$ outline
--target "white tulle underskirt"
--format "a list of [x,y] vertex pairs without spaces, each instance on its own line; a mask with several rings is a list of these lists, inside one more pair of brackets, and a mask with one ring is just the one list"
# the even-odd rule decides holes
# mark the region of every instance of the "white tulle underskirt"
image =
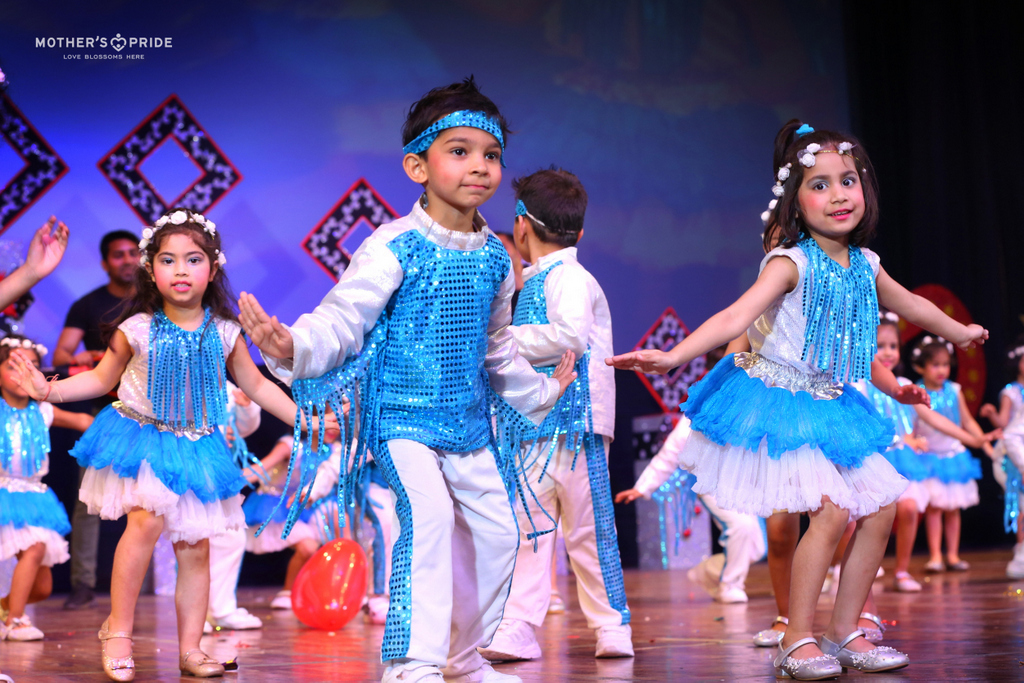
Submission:
[[929,504],[931,498],[929,490],[923,481],[910,481],[908,487],[899,498],[899,503],[909,499],[914,502],[919,513],[923,513]]
[[142,461],[136,478],[119,477],[110,466],[97,470],[91,467],[87,468],[79,491],[80,499],[88,508],[89,514],[97,514],[104,519],[117,519],[135,508],[142,508],[164,518],[166,534],[171,541],[193,544],[227,530],[246,528],[242,506],[242,495],[238,495],[204,504],[190,490],[179,496],[169,489],[155,474],[147,461]]
[[944,483],[934,478],[924,479],[922,484],[927,488],[929,497],[929,505],[937,509],[950,510],[964,509],[978,505],[980,501],[978,488],[976,480],[971,480],[961,483]]
[[0,526],[0,560],[5,560],[15,556],[20,552],[40,543],[45,544],[45,552],[41,565],[51,567],[65,562],[70,558],[68,550],[68,542],[54,530],[36,526],[25,526],[17,529],[12,525]]
[[719,446],[697,432],[692,432],[680,456],[680,465],[696,476],[695,493],[714,495],[722,508],[765,518],[778,511],[801,512],[818,509],[826,496],[839,507],[849,511],[851,518],[856,519],[869,515],[896,501],[907,487],[908,483],[881,454],[875,453],[866,457],[859,468],[848,468],[836,465],[827,459],[820,449],[807,446],[784,452],[778,460],[768,456],[766,444],[763,440],[757,452],[734,446]]

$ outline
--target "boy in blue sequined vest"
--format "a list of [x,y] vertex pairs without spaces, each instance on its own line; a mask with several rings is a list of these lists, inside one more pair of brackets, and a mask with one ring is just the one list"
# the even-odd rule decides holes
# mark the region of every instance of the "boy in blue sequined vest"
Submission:
[[[409,215],[381,226],[360,246],[340,280],[314,311],[287,328],[267,316],[251,295],[242,294],[242,322],[276,376],[291,384],[299,404],[336,407],[359,386],[361,405],[360,443],[354,459],[358,466],[368,447],[392,489],[400,530],[393,548],[389,608],[383,641],[384,681],[436,681],[447,680],[515,683],[520,678],[495,672],[476,651],[489,643],[497,627],[509,589],[519,533],[506,484],[507,470],[499,469],[487,403],[492,390],[535,425],[540,423],[574,376],[570,352],[552,377],[539,373],[520,355],[509,329],[514,278],[508,254],[477,210],[500,185],[507,127],[497,107],[469,80],[433,90],[412,106],[403,130],[404,171],[425,190]],[[343,474],[340,486],[347,493],[354,489],[352,473]]]
[[[536,434],[536,442],[523,444],[528,451],[526,478],[537,498],[527,497],[530,517],[543,520],[545,511],[561,524],[569,557],[577,579],[578,598],[589,627],[597,631],[596,657],[632,657],[630,621],[617,542],[607,462],[608,447],[614,434],[615,395],[614,370],[602,361],[612,349],[612,326],[607,300],[598,282],[577,260],[576,244],[583,232],[587,193],[575,174],[553,167],[513,181],[518,204],[513,234],[517,247],[530,267],[524,270],[524,283],[514,315],[512,331],[521,354],[542,372],[551,372],[566,347],[576,353],[578,380],[571,384]],[[493,661],[539,658],[542,654],[533,630],[543,624],[550,597],[549,575],[555,544],[554,535],[538,537],[538,552],[521,552],[516,563],[511,593],[497,636],[483,655]],[[519,506],[520,530],[528,531],[526,512]]]

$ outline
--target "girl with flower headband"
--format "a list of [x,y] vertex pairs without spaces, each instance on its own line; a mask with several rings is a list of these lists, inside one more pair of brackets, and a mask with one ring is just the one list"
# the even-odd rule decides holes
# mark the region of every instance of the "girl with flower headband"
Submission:
[[219,426],[225,424],[227,370],[249,398],[280,419],[291,420],[295,414],[295,404],[256,368],[241,337],[226,276],[220,234],[213,222],[187,209],[173,209],[145,230],[134,295],[116,323],[106,353],[94,369],[61,381],[47,382],[26,353],[17,349],[12,356],[25,391],[34,401],[76,401],[99,396],[118,386],[119,401],[101,411],[71,453],[86,470],[79,493],[91,512],[107,519],[129,518],[115,552],[111,591],[111,613],[100,629],[103,669],[111,680],[126,681],[134,679],[131,639],[136,601],[156,541],[163,531],[173,543],[178,563],[176,598],[181,672],[202,678],[221,675],[225,669],[199,648],[209,597],[209,537],[220,532],[245,526],[239,491],[245,484]]
[[[712,493],[723,507],[767,517],[775,510],[808,511],[811,525],[798,545],[793,563],[789,623],[775,662],[777,674],[810,681],[840,675],[843,665],[865,671],[885,671],[908,665],[908,657],[888,647],[873,647],[855,626],[881,560],[894,516],[895,502],[908,484],[882,455],[892,441],[893,429],[849,383],[869,378],[876,345],[877,310],[880,302],[917,325],[934,330],[967,348],[989,337],[979,325],[964,326],[945,315],[933,304],[901,287],[880,267],[878,256],[864,247],[873,234],[878,214],[877,192],[869,157],[853,138],[833,131],[817,131],[795,120],[784,125],[775,141],[776,184],[766,223],[778,223],[781,244],[765,256],[757,282],[732,305],[718,313],[670,351],[644,350],[607,359],[618,368],[663,374],[732,339],[746,329],[753,351],[724,358],[690,393],[683,410],[694,429],[680,459],[696,476],[695,493]],[[811,635],[815,606],[833,553],[850,518],[857,521],[829,625],[819,644]],[[885,393],[899,397],[907,391],[893,380]]]
[[50,444],[49,427],[54,426],[85,431],[94,419],[90,415],[65,411],[31,399],[20,385],[18,372],[9,356],[18,348],[37,367],[47,352],[46,348],[22,337],[11,335],[0,340],[0,477],[0,561],[16,557],[17,562],[8,596],[0,600],[0,640],[27,641],[43,639],[44,633],[34,626],[25,611],[25,605],[48,598],[52,588],[51,567],[69,560],[68,544],[64,537],[71,529],[64,507],[41,479],[48,473]]
[[[868,382],[858,382],[854,385],[868,397],[882,416],[893,423],[896,431],[892,446],[885,451],[884,455],[899,473],[909,481],[909,485],[897,501],[896,520],[896,559],[894,586],[900,592],[919,592],[922,586],[909,574],[909,565],[918,529],[919,515],[925,512],[931,499],[928,479],[932,474],[932,456],[923,455],[928,449],[928,441],[919,435],[923,432],[941,434],[980,449],[997,434],[978,436],[959,426],[959,422],[923,405],[910,406],[899,404]],[[876,360],[892,372],[897,372],[900,366],[899,316],[890,311],[884,311],[879,317]],[[909,378],[897,377],[901,386],[911,385]]]
[[1024,335],[1021,335],[1006,353],[1008,375],[1014,379],[1001,390],[998,411],[992,403],[983,405],[978,415],[987,419],[995,426],[1002,429],[1002,437],[995,447],[993,455],[993,472],[1005,491],[1005,504],[1004,523],[1007,533],[1017,533],[1013,557],[1007,567],[1007,576],[1012,579],[1024,579],[1024,524],[1020,523],[1020,512],[1024,505],[1024,485],[1021,474],[1024,470]]
[[[926,448],[920,457],[929,473],[924,482],[930,500],[924,516],[930,557],[924,568],[926,572],[966,571],[970,565],[959,557],[961,521],[960,510],[979,504],[977,481],[982,477],[980,462],[966,449],[963,439],[939,431],[927,423],[920,423],[915,433],[924,440]],[[921,377],[918,384],[928,391],[933,409],[976,438],[974,445],[992,451],[988,441],[998,435],[985,435],[969,411],[960,385],[950,379],[954,345],[944,338],[924,335],[913,348],[911,361],[913,368]],[[943,534],[946,540],[946,563],[943,562],[942,547]]]

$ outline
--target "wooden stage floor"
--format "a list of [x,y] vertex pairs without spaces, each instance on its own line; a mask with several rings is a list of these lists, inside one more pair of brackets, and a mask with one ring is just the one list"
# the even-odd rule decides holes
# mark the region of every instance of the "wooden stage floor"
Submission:
[[[681,572],[626,572],[626,585],[632,612],[636,655],[634,660],[594,660],[594,639],[578,608],[571,579],[564,579],[563,594],[570,597],[570,612],[549,618],[540,636],[544,659],[499,667],[528,681],[722,681],[771,680],[774,650],[753,648],[750,635],[767,626],[775,614],[765,563],[753,567],[748,587],[752,600],[747,605],[720,605],[713,602]],[[1024,581],[1012,582],[1004,577],[1009,551],[965,555],[974,567],[966,573],[931,576],[920,595],[891,592],[892,558],[886,558],[887,576],[874,584],[882,618],[893,622],[884,641],[910,654],[912,665],[901,672],[869,676],[854,671],[839,680],[892,681],[1024,681]],[[266,620],[263,631],[228,632],[204,638],[205,650],[222,661],[238,655],[240,669],[221,680],[232,682],[379,681],[378,645],[384,628],[356,620],[335,634],[305,628],[290,614],[272,613],[267,606],[272,589],[242,589],[239,602]],[[44,641],[31,643],[0,642],[0,669],[20,683],[80,683],[104,681],[95,632],[104,618],[110,601],[101,598],[90,609],[67,613],[60,609],[64,595],[34,606],[33,621],[48,634]],[[178,681],[173,598],[143,597],[136,626],[137,681]],[[819,604],[819,629],[824,627],[832,597],[824,595]],[[923,580],[922,558],[915,558],[913,573]]]

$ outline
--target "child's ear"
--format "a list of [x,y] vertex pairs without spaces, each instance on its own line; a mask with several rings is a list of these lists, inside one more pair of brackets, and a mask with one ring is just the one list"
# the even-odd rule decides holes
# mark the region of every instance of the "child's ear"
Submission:
[[428,176],[425,157],[414,153],[407,153],[403,159],[403,168],[411,180],[416,183],[422,185],[427,182]]

